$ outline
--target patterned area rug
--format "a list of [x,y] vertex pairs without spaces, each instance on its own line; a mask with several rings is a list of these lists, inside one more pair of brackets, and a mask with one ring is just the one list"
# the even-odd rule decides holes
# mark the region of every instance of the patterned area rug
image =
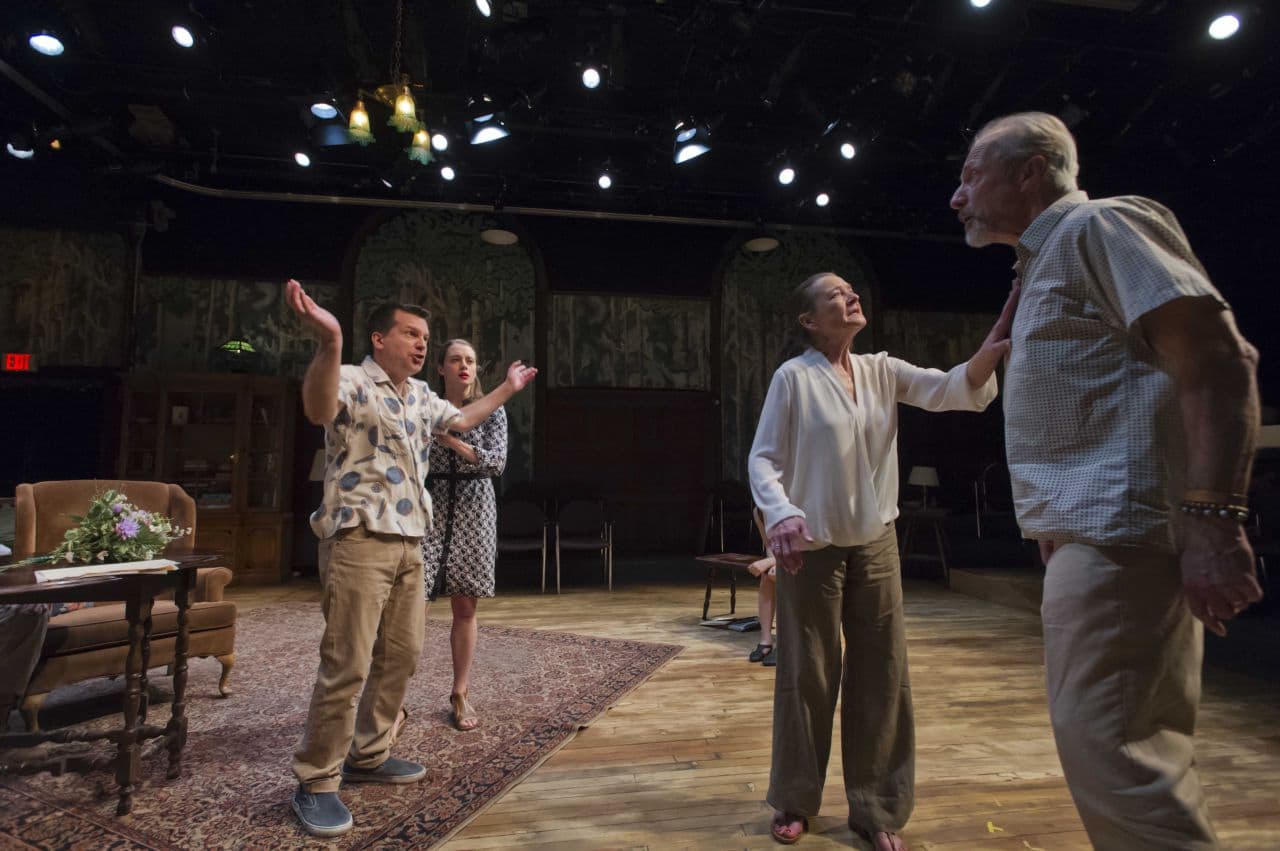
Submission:
[[[354,815],[356,829],[337,840],[317,841],[301,831],[288,803],[296,786],[290,771],[292,751],[300,740],[315,671],[322,618],[315,604],[290,603],[248,611],[240,616],[232,698],[217,698],[217,664],[212,660],[192,660],[188,688],[189,736],[180,780],[165,780],[165,755],[151,742],[144,753],[144,775],[130,816],[115,818],[116,786],[110,774],[0,779],[0,847],[151,849],[190,848],[427,848],[450,836],[680,651],[679,647],[487,625],[481,625],[470,697],[482,718],[476,731],[459,733],[449,725],[450,656],[447,621],[428,621],[424,654],[405,703],[412,714],[393,753],[426,764],[429,774],[422,783],[408,786],[350,785],[340,793]],[[121,683],[99,680],[56,692],[47,701],[41,721],[46,728],[91,703],[117,699]],[[168,719],[168,680],[157,678],[166,702],[154,705],[148,722],[161,723]]]

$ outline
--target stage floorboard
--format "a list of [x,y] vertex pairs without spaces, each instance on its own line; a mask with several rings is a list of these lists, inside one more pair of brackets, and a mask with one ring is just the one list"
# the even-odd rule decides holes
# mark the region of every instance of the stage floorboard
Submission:
[[[686,582],[629,584],[626,560],[617,561],[613,593],[598,586],[566,588],[562,595],[513,590],[479,605],[481,622],[685,645],[682,653],[440,848],[573,848],[775,848],[769,834],[770,811],[763,799],[768,784],[773,670],[745,661],[759,634],[699,626],[703,586]],[[1060,773],[1045,706],[1038,616],[952,592],[930,582],[910,580],[906,589],[909,647],[917,729],[917,805],[904,836],[914,849],[1017,849],[1021,851],[1061,851],[1090,848]],[[1264,850],[1280,848],[1280,690],[1274,680],[1207,667],[1196,754],[1223,848]],[[847,827],[838,743],[832,752],[822,812],[801,844],[806,848],[867,848]],[[283,587],[227,589],[241,607],[281,600],[319,599],[315,582],[297,581]],[[756,601],[752,582],[739,587],[738,614],[753,614]],[[727,611],[728,589],[720,584],[713,595],[713,614]],[[447,620],[449,604],[440,601],[429,616]],[[447,646],[425,651],[448,654]]]

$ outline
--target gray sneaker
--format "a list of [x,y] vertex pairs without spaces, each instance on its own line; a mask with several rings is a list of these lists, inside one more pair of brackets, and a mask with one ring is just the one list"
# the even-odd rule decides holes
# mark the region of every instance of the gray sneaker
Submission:
[[352,829],[353,821],[350,812],[340,799],[336,792],[324,792],[310,793],[300,786],[292,799],[292,807],[305,830],[312,835],[323,837],[332,837],[344,834]]
[[359,769],[346,762],[343,766],[342,771],[344,782],[370,782],[390,784],[404,784],[418,782],[426,776],[426,768],[420,764],[394,757],[390,757],[374,769]]

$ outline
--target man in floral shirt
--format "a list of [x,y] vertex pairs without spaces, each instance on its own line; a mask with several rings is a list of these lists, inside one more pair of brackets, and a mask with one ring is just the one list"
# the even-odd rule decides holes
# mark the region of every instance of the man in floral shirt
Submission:
[[424,625],[422,540],[432,521],[430,498],[424,486],[427,470],[427,442],[431,432],[470,430],[533,380],[536,370],[515,361],[501,386],[460,411],[434,394],[425,383],[413,378],[425,365],[429,335],[428,312],[413,305],[384,304],[369,315],[368,329],[372,352],[360,365],[341,365],[342,333],[337,318],[314,302],[293,279],[286,287],[286,300],[320,342],[301,389],[307,419],[325,428],[326,466],[323,504],[310,516],[313,529],[321,539],[319,565],[326,625],[320,648],[320,661],[305,733],[292,765],[300,785],[291,804],[307,832],[319,836],[338,836],[353,828],[352,815],[336,794],[342,782],[412,783],[426,775],[424,766],[388,755],[407,686],[421,650]]

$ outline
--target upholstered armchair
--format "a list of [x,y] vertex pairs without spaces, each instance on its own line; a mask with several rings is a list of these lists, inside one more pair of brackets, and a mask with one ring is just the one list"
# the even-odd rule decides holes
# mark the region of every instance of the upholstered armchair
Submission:
[[[93,498],[107,489],[117,490],[141,509],[170,516],[178,526],[192,530],[165,550],[170,556],[193,550],[196,518],[194,501],[178,485],[143,481],[77,480],[19,484],[15,493],[15,560],[52,551],[75,523],[71,516],[85,514]],[[124,604],[101,604],[51,617],[40,658],[26,689],[20,708],[27,730],[38,730],[38,709],[52,689],[97,677],[124,675],[129,641]],[[235,658],[236,606],[223,598],[223,588],[232,580],[232,572],[224,566],[198,569],[189,616],[189,658],[215,657],[222,667],[218,690],[223,697],[230,695],[229,679]],[[152,614],[151,666],[171,665],[177,631],[177,608],[173,602],[156,600]]]

